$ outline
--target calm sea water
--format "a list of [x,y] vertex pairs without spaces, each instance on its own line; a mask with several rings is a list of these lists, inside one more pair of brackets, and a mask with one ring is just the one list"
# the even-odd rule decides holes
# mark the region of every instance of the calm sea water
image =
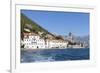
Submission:
[[25,63],[36,62],[43,62],[58,61],[63,61],[72,60],[70,61],[75,60],[89,60],[89,48],[82,48],[78,49],[80,48],[76,49],[78,48],[74,49],[71,48],[67,49],[43,49],[39,50],[41,49],[31,50],[22,50],[21,53],[21,63]]

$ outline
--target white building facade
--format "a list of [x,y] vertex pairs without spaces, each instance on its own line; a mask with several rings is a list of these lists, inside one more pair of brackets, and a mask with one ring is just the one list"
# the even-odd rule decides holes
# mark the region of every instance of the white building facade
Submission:
[[47,40],[47,48],[61,48],[59,49],[63,48],[67,48],[68,42],[61,40]]
[[27,49],[49,49],[53,48],[51,49],[60,48],[60,49],[63,48],[67,48],[68,42],[63,40],[49,39],[44,40],[44,39],[39,36],[38,34],[32,33],[24,33],[23,44],[24,44],[24,48]]
[[27,48],[32,49],[45,48],[45,43],[44,39],[40,38],[40,36],[36,34],[32,33],[24,33],[24,39],[23,40],[24,44],[24,48],[29,49]]

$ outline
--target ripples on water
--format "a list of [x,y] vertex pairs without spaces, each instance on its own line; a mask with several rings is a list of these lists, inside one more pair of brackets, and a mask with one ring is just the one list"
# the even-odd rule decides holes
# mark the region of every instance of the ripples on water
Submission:
[[22,50],[21,53],[21,63],[25,63],[36,62],[45,62],[56,61],[60,61],[75,60],[88,60],[89,58],[89,48],[83,48],[85,49],[82,48],[80,49],[43,49],[29,50]]

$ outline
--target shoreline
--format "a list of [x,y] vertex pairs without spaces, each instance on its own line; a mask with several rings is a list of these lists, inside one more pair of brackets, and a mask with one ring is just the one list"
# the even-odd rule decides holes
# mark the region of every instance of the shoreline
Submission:
[[61,50],[66,49],[90,49],[88,48],[47,48],[49,49],[45,48],[40,48],[42,49],[21,49],[21,51],[32,50],[58,50],[56,49],[60,50],[63,49]]

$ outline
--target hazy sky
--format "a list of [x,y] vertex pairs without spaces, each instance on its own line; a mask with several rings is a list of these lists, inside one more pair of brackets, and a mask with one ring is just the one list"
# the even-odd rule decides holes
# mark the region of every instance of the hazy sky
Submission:
[[69,32],[71,32],[75,35],[80,36],[89,35],[89,13],[84,13],[80,12],[82,13],[76,12],[60,12],[42,11],[28,10],[21,10],[21,13],[25,14],[26,16],[37,23],[41,26],[49,31],[49,32],[54,33],[61,35],[68,35]]

